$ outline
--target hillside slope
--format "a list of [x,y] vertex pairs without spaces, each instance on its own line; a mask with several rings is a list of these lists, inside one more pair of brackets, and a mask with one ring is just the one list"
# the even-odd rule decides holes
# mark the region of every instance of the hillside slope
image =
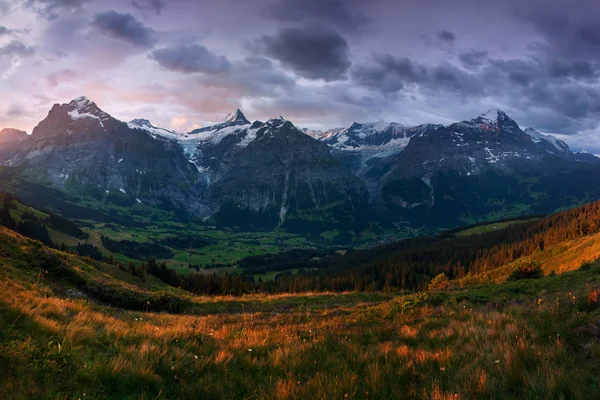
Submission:
[[[0,227],[0,363],[0,391],[2,399],[59,398],[113,399],[134,398],[301,398],[415,398],[443,399],[500,398],[597,398],[600,394],[598,337],[600,316],[593,290],[600,287],[600,266],[597,262],[586,270],[547,278],[393,297],[348,294],[224,297],[192,297],[179,290],[168,288],[149,278],[133,278],[103,264],[88,264],[85,260],[49,249]],[[93,281],[106,292],[111,287],[113,296],[101,302],[94,301],[88,288]],[[159,304],[179,304],[178,314],[151,312]],[[118,299],[128,308],[142,308],[138,311],[114,307]]]

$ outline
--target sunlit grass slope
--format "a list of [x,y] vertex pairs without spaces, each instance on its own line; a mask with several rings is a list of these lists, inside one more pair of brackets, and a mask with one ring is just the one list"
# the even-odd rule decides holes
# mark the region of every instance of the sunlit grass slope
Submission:
[[152,278],[138,279],[115,268],[51,250],[0,227],[0,398],[5,399],[279,399],[291,398],[314,399],[529,399],[600,398],[600,314],[593,291],[600,288],[600,264],[594,263],[581,270],[535,280],[473,286],[392,297],[379,294],[321,294],[231,297],[195,297],[175,288],[169,288]]

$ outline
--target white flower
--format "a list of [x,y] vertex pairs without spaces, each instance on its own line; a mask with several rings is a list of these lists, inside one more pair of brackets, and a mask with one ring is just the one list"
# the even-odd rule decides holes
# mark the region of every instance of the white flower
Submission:
[[247,350],[250,352],[252,352],[254,350],[250,348],[250,349]]
[[197,360],[199,357],[196,355],[194,355],[195,359]]

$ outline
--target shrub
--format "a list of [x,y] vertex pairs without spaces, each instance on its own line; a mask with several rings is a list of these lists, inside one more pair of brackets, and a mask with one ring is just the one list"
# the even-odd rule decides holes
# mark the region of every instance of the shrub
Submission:
[[600,290],[598,289],[597,289],[590,292],[587,297],[587,303],[590,308],[593,309],[597,308],[600,303]]
[[543,272],[539,263],[539,262],[531,258],[523,258],[518,260],[513,263],[513,270],[508,279],[512,281],[516,280],[527,279],[537,279],[543,277]]
[[447,288],[451,285],[450,284],[446,277],[444,273],[441,273],[431,280],[428,285],[428,290],[442,290]]

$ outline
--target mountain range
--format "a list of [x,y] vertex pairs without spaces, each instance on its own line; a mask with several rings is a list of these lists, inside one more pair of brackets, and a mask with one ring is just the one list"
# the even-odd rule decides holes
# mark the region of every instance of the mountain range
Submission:
[[[600,165],[597,158],[589,154],[572,152],[566,143],[532,128],[523,129],[503,111],[495,109],[470,120],[446,125],[428,124],[408,127],[398,123],[355,123],[348,127],[321,131],[301,129],[282,117],[251,123],[240,110],[228,115],[224,122],[185,133],[160,128],[143,118],[124,123],[103,111],[91,100],[80,97],[66,104],[56,104],[30,134],[12,129],[0,130],[0,165],[44,188],[49,188],[85,204],[110,205],[132,209],[144,207],[175,211],[181,215],[227,227],[317,233],[335,229],[357,232],[373,226],[433,230],[453,227],[503,217],[546,213],[600,198]],[[29,192],[30,202],[36,202],[36,195]]]

